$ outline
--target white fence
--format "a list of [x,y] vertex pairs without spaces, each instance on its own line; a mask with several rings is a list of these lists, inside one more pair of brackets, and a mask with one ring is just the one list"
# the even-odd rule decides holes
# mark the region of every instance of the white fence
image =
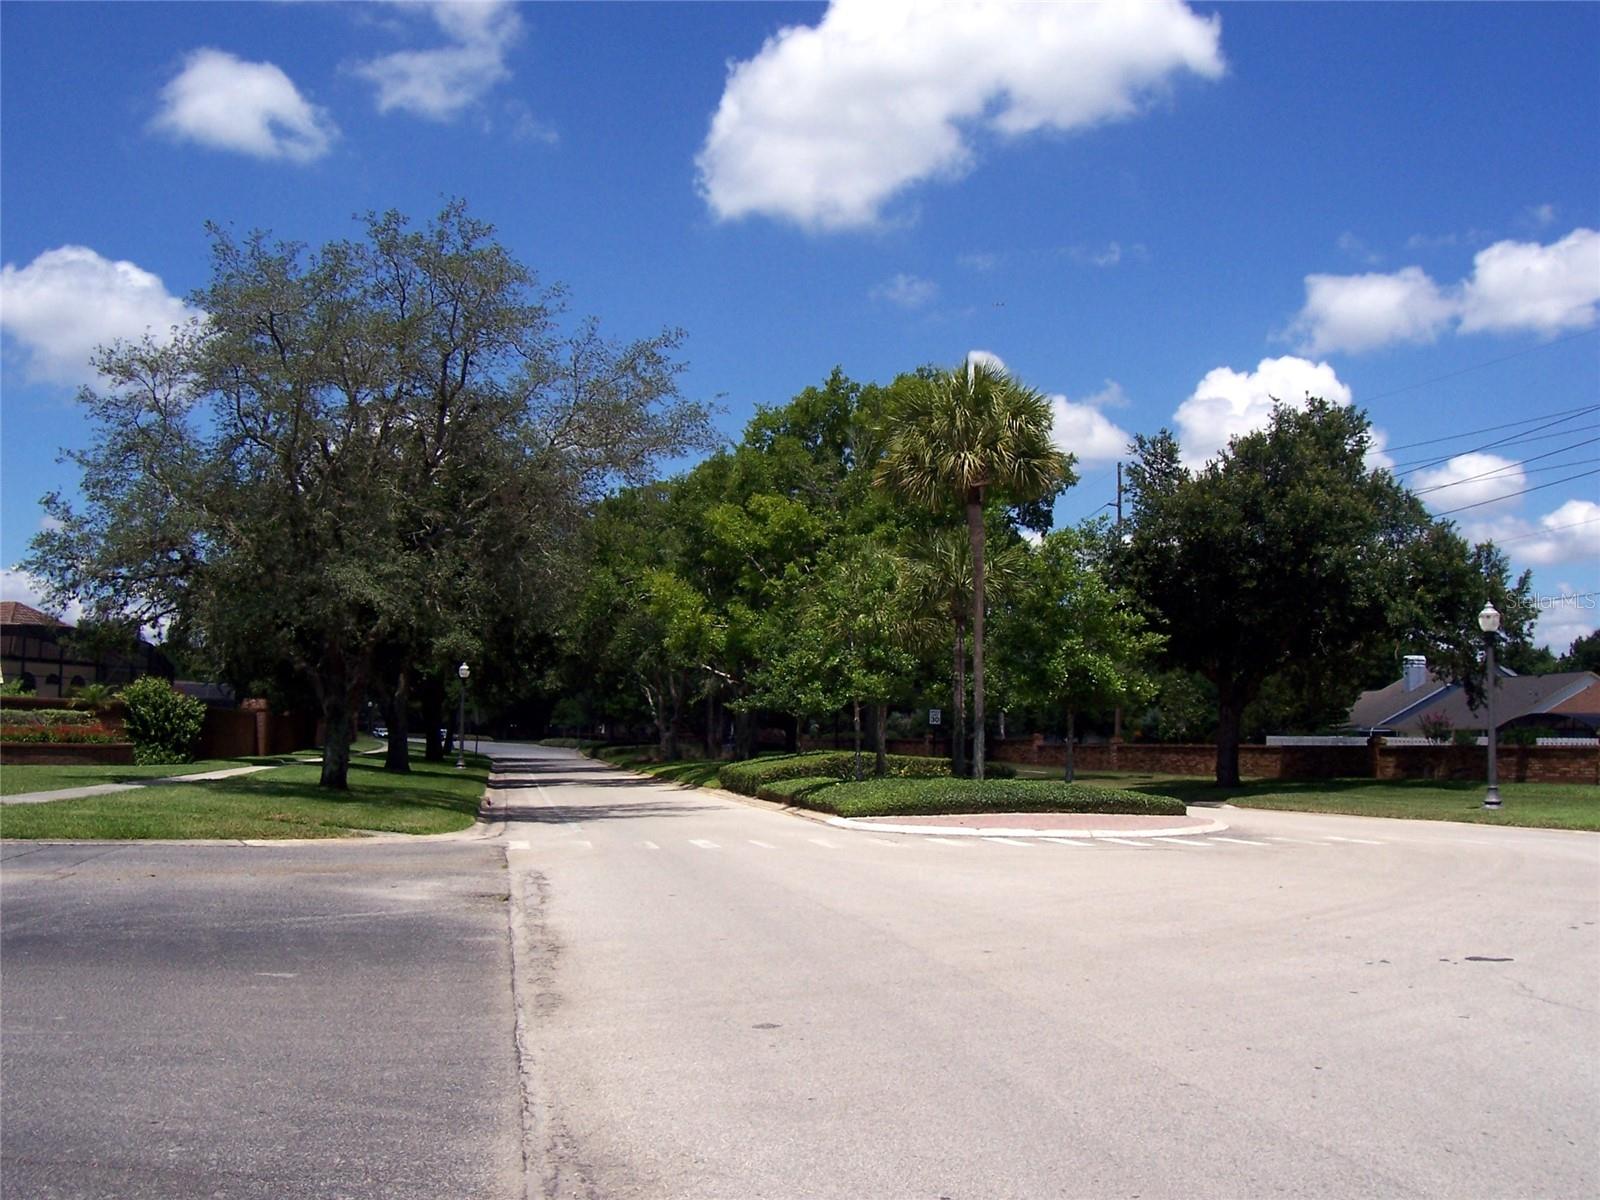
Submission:
[[[1537,746],[1593,747],[1600,744],[1600,738],[1578,738],[1542,737],[1537,739]],[[1404,736],[1384,736],[1385,745],[1392,747],[1443,745],[1454,744],[1453,741],[1437,742],[1424,737]],[[1474,744],[1481,747],[1487,747],[1487,736],[1479,735],[1475,740]],[[1502,745],[1508,744],[1502,739]]]

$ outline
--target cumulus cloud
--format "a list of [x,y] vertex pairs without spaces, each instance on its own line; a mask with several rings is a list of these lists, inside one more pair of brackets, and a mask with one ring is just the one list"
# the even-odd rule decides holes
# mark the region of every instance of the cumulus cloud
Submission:
[[1416,265],[1395,272],[1344,276],[1313,274],[1305,277],[1306,302],[1288,330],[1303,353],[1360,352],[1401,342],[1430,342],[1451,326],[1459,332],[1531,332],[1546,336],[1595,326],[1600,305],[1600,233],[1581,227],[1552,245],[1504,240],[1475,254],[1473,275],[1452,286],[1441,286]]
[[1570,563],[1591,564],[1600,560],[1600,503],[1573,498],[1533,522],[1509,515],[1463,522],[1463,534],[1474,542],[1493,541],[1504,548],[1516,562],[1540,566]]
[[1353,395],[1329,364],[1288,356],[1262,360],[1253,372],[1239,372],[1225,366],[1210,370],[1174,414],[1184,463],[1193,470],[1216,457],[1232,438],[1266,426],[1276,402],[1302,408],[1308,395],[1339,404],[1350,404]]
[[1533,332],[1548,336],[1595,325],[1600,301],[1600,231],[1579,228],[1551,246],[1502,240],[1475,255],[1473,276],[1464,284],[1460,331]]
[[16,566],[0,568],[0,600],[22,603],[75,625],[82,620],[83,613],[81,602],[71,601],[65,610],[53,609],[46,604],[44,598],[45,590],[38,580]]
[[730,220],[759,213],[820,231],[874,226],[888,200],[917,182],[963,176],[976,160],[973,134],[983,131],[1009,139],[1043,130],[1068,131],[1134,115],[1183,72],[1214,80],[1223,73],[1219,18],[1197,16],[1177,0],[1151,0],[1138,4],[1022,4],[970,0],[933,4],[902,0],[834,0],[818,25],[784,27],[753,58],[733,65],[697,163],[701,193],[717,218]]
[[522,22],[512,6],[502,0],[441,0],[433,4],[405,6],[428,14],[449,41],[445,46],[392,53],[357,64],[354,72],[376,86],[378,111],[385,113],[398,110],[442,122],[453,119],[511,75],[505,58],[522,31]]
[[1092,466],[1113,462],[1126,456],[1132,436],[1107,418],[1093,402],[1094,397],[1076,403],[1058,394],[1050,397],[1053,418],[1052,438],[1058,450],[1074,454],[1081,465]]
[[1589,636],[1596,628],[1594,597],[1565,582],[1558,584],[1556,593],[1542,598],[1534,635],[1534,644],[1545,646],[1558,655],[1565,653],[1577,639]]
[[1482,504],[1486,513],[1505,507],[1511,494],[1522,491],[1528,486],[1526,473],[1518,462],[1495,454],[1476,452],[1455,456],[1437,467],[1417,472],[1411,483],[1413,491],[1435,512]]
[[43,252],[24,268],[7,263],[0,270],[0,328],[22,349],[27,379],[73,385],[92,384],[97,377],[89,361],[95,349],[120,339],[137,340],[148,332],[160,339],[174,327],[204,315],[168,292],[160,278],[128,261],[110,261],[86,246],[68,245]]
[[1394,342],[1432,342],[1457,312],[1457,305],[1418,267],[1412,266],[1391,274],[1372,273],[1352,276],[1310,275],[1305,278],[1306,301],[1293,326],[1303,352],[1316,355],[1338,350],[1358,352]]
[[900,273],[888,280],[873,287],[870,292],[872,298],[885,301],[908,310],[924,307],[937,298],[940,289],[935,282],[912,275]]
[[275,64],[246,62],[222,50],[201,47],[187,57],[183,70],[161,90],[159,110],[150,127],[175,138],[270,160],[279,159],[305,163],[326,155],[339,131],[327,113],[306,100],[286,74]]
[[976,365],[987,366],[995,370],[1004,372],[1008,369],[1004,361],[995,353],[981,349],[973,349],[968,352],[966,360],[969,365]]

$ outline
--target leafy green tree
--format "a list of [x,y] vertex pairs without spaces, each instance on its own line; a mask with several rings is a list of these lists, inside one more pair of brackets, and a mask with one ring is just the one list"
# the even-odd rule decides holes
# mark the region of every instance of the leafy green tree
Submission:
[[972,566],[973,774],[983,779],[985,707],[984,692],[985,536],[984,504],[994,496],[1013,504],[1051,497],[1073,480],[1070,457],[1055,449],[1051,441],[1051,415],[1047,397],[986,364],[970,362],[964,367],[904,386],[889,419],[888,435],[877,478],[894,492],[936,512],[958,506],[965,510]]
[[256,234],[241,242],[213,227],[213,279],[193,300],[208,316],[159,346],[150,341],[105,349],[96,362],[109,386],[82,396],[96,434],[90,450],[70,456],[84,470],[82,509],[55,494],[45,504],[61,526],[37,537],[29,563],[59,597],[79,596],[96,617],[174,621],[237,679],[294,677],[317,700],[325,727],[322,785],[346,787],[351,721],[385,654],[434,672],[461,648],[440,631],[481,640],[499,608],[550,598],[540,565],[609,482],[640,476],[658,456],[698,442],[706,429],[704,409],[677,398],[674,332],[620,347],[604,341],[591,323],[564,337],[553,323],[560,297],[499,247],[491,229],[455,202],[421,230],[394,213],[368,218],[363,239],[330,243],[315,253]]
[[1600,672],[1600,631],[1596,631],[1574,640],[1557,664],[1561,671],[1587,671]]
[[1156,689],[1147,667],[1164,640],[1147,628],[1143,615],[1107,582],[1096,560],[1096,551],[1104,542],[1103,533],[1094,528],[1061,530],[1045,536],[1038,548],[1027,555],[1022,583],[997,620],[997,646],[1003,649],[1015,685],[1025,700],[1042,708],[1058,708],[1064,712],[1066,729],[1065,779],[1074,779],[1075,719],[1078,713],[1144,702]]
[[1239,784],[1238,755],[1244,712],[1268,678],[1292,666],[1300,678],[1353,699],[1366,663],[1424,634],[1456,654],[1470,654],[1462,626],[1469,616],[1464,587],[1473,569],[1464,545],[1448,527],[1433,524],[1419,501],[1384,472],[1368,469],[1369,425],[1363,412],[1311,399],[1303,410],[1279,405],[1266,429],[1235,438],[1221,456],[1193,475],[1182,467],[1176,442],[1168,432],[1135,441],[1138,457],[1129,473],[1134,507],[1129,540],[1117,559],[1118,581],[1146,604],[1155,629],[1167,636],[1166,663],[1201,673],[1217,691],[1217,782],[1225,787]]

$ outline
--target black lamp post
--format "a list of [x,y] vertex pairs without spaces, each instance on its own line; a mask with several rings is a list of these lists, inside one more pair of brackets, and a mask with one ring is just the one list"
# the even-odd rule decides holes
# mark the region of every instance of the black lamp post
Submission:
[[1486,641],[1486,667],[1485,688],[1487,719],[1487,789],[1484,802],[1484,808],[1498,810],[1501,806],[1497,777],[1497,730],[1494,712],[1495,670],[1494,648],[1496,635],[1501,625],[1501,614],[1493,607],[1492,602],[1487,602],[1477,619]]
[[464,706],[466,686],[470,675],[470,669],[468,663],[464,661],[458,667],[458,675],[461,682],[458,710],[457,741],[458,753],[457,761],[455,765],[457,769],[464,769]]

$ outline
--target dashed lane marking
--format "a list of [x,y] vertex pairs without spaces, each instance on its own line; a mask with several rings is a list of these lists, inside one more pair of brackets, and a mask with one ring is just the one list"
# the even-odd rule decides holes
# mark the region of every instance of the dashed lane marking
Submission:
[[1366,839],[1342,837],[1331,835],[1326,835],[1330,841],[1379,846],[1388,844],[1384,842]]
[[1031,848],[1032,843],[1016,839],[1000,836],[988,836],[981,839],[986,842],[1027,848]]
[[1212,836],[1209,840],[1213,841],[1261,847],[1269,845],[1267,842],[1221,836]]
[[824,848],[830,849],[838,849],[837,845],[819,837],[813,837],[806,839],[811,843]]
[[774,845],[754,839],[748,839],[750,844],[757,847],[770,850],[777,849]]
[[1211,848],[1205,843],[1179,838],[1169,837],[1163,838],[1151,839],[1151,844],[1159,847],[1192,849],[1199,848]]
[[965,846],[970,844],[970,840],[933,836],[929,836],[924,839],[930,843],[948,846]]
[[1275,836],[1268,835],[1266,840],[1273,842],[1305,845],[1326,846],[1327,842],[1314,841],[1310,840]]
[[713,850],[720,849],[720,846],[716,843],[708,840],[700,839],[690,839],[690,844],[703,849]]
[[644,848],[653,851],[660,851],[660,846],[652,841],[644,840],[641,843]]
[[1112,837],[1095,839],[1101,842],[1108,842],[1138,848],[1149,848],[1147,843],[1135,840]]

